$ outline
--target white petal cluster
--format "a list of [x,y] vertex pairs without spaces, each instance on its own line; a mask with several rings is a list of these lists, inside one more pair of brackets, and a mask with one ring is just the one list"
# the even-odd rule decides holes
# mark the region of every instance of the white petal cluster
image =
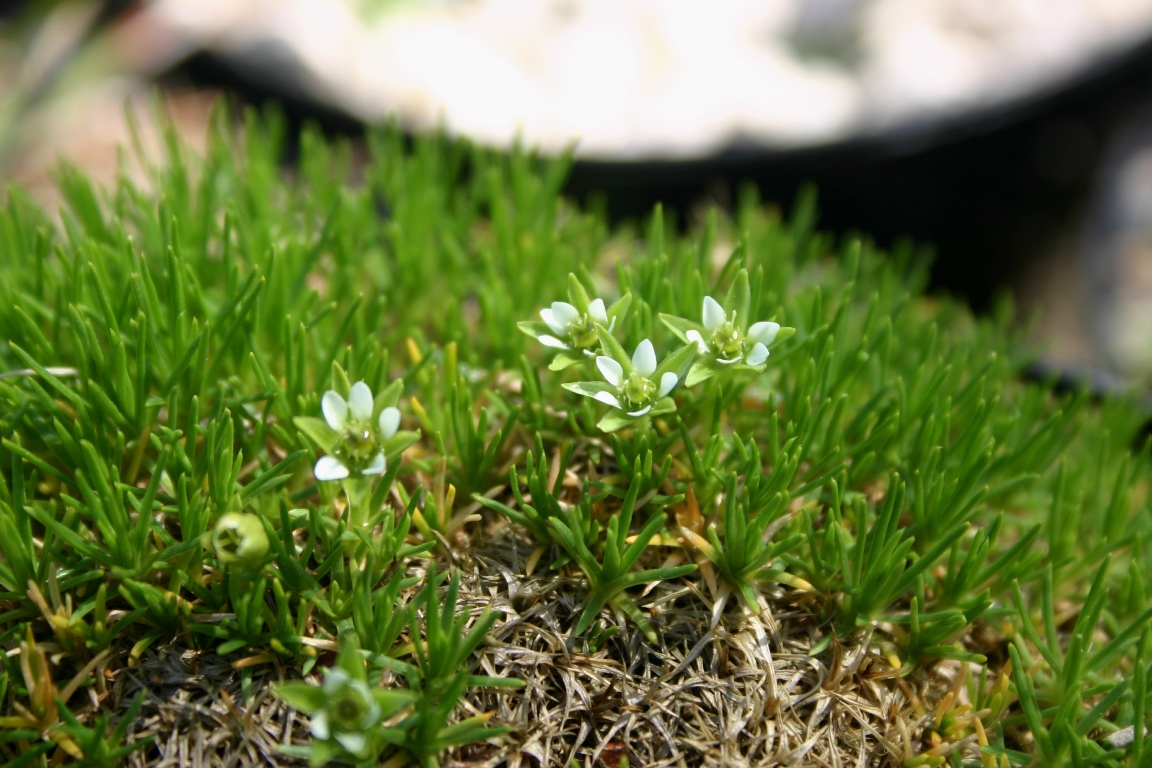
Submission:
[[352,678],[345,670],[338,667],[327,671],[322,687],[326,700],[325,707],[311,715],[311,732],[314,738],[323,741],[334,739],[350,753],[361,758],[366,757],[367,732],[379,722],[381,715],[381,707],[372,694],[366,682]]
[[340,443],[333,455],[321,457],[315,465],[314,474],[318,481],[342,480],[354,473],[367,476],[382,474],[387,467],[383,444],[397,432],[401,414],[395,406],[382,409],[375,424],[371,423],[374,404],[372,392],[365,382],[359,380],[351,387],[347,400],[332,389],[324,393],[321,403],[322,411],[328,426],[341,435]]
[[598,298],[589,303],[587,315],[582,315],[574,305],[566,302],[553,302],[551,306],[540,311],[541,318],[555,335],[541,335],[537,339],[547,346],[562,349],[585,349],[596,340],[593,322],[611,328],[603,300]]
[[651,340],[644,339],[637,347],[632,357],[632,373],[626,376],[622,365],[610,357],[600,355],[596,359],[596,365],[607,382],[616,388],[616,393],[602,391],[595,394],[594,399],[627,412],[628,416],[639,417],[648,413],[658,399],[668,394],[678,382],[678,375],[669,371],[661,375],[658,385],[651,380],[659,366]]
[[781,327],[778,323],[766,321],[757,322],[744,331],[738,325],[735,310],[730,318],[726,317],[723,307],[709,295],[703,299],[702,322],[708,337],[695,330],[690,330],[685,334],[689,340],[696,344],[700,353],[713,355],[717,362],[724,364],[744,363],[750,366],[757,366],[763,363],[769,355],[768,347],[776,337]]

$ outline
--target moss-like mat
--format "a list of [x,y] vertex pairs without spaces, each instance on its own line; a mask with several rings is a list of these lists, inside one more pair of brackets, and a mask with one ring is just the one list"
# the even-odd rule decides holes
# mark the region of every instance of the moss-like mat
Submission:
[[276,116],[246,116],[239,131],[223,114],[206,154],[194,157],[173,135],[146,182],[95,190],[77,169],[61,171],[62,210],[45,212],[11,189],[0,214],[0,497],[0,754],[13,765],[253,765],[336,759],[363,764],[488,765],[1152,765],[1142,726],[1148,719],[1149,454],[1137,440],[1145,417],[1134,401],[1092,402],[1019,379],[1029,354],[1004,317],[976,320],[957,302],[924,296],[925,265],[911,250],[883,255],[864,239],[836,242],[814,230],[814,201],[804,197],[786,218],[746,192],[735,209],[676,227],[657,212],[642,228],[609,229],[601,216],[561,198],[565,164],[491,153],[450,141],[375,134],[355,185],[349,146],[305,132],[293,171],[281,170],[286,130]]

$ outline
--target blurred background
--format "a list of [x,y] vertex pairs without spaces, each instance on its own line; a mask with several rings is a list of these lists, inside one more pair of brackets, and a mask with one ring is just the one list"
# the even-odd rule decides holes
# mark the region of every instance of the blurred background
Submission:
[[1012,295],[1045,354],[1039,369],[1110,389],[1152,380],[1152,0],[728,0],[720,4],[673,0],[80,0],[2,4],[0,21],[0,173],[52,205],[51,176],[61,157],[75,161],[104,183],[113,183],[121,165],[118,147],[131,139],[124,106],[134,108],[144,144],[161,140],[149,106],[156,94],[186,141],[202,144],[212,103],[222,94],[239,104],[279,103],[294,126],[315,120],[329,133],[357,138],[368,125],[392,119],[412,134],[442,129],[497,148],[519,141],[546,154],[575,153],[568,194],[599,201],[614,221],[643,217],[658,200],[689,224],[707,202],[729,205],[743,182],[755,183],[764,199],[788,208],[805,182],[818,188],[823,229],[868,232],[884,247],[904,237],[935,247],[934,289],[963,297],[979,312]]

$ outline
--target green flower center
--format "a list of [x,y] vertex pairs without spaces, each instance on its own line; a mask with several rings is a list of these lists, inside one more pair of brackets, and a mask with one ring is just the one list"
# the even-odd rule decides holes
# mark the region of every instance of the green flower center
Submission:
[[583,315],[579,320],[568,325],[568,332],[571,343],[576,347],[580,349],[589,349],[595,347],[598,343],[598,338],[595,327],[594,322],[589,315]]
[[355,691],[349,690],[339,693],[328,707],[332,721],[337,730],[344,731],[353,731],[361,729],[369,714],[369,707]]
[[216,533],[216,537],[213,543],[217,553],[228,555],[237,556],[243,541],[243,537],[238,530],[228,527],[222,529],[218,529]]
[[721,359],[730,359],[741,357],[744,352],[744,338],[742,330],[734,325],[732,321],[727,321],[713,331],[710,340],[710,345]]
[[360,423],[350,423],[343,434],[340,443],[333,452],[333,455],[344,461],[357,467],[367,465],[375,456],[379,450],[376,439],[370,426]]
[[631,406],[638,408],[646,405],[657,391],[657,387],[653,382],[633,371],[622,389],[622,393]]

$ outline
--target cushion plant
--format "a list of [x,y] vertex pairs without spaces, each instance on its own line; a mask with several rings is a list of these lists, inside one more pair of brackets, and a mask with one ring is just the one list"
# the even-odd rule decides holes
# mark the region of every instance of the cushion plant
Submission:
[[657,209],[644,226],[609,227],[602,216],[560,196],[567,166],[436,137],[407,142],[390,130],[368,136],[369,162],[353,176],[350,145],[304,131],[293,173],[281,169],[287,130],[275,113],[236,122],[221,111],[207,149],[195,154],[171,136],[163,158],[136,156],[148,179],[98,189],[71,166],[59,171],[60,208],[49,213],[12,188],[0,213],[0,577],[0,754],[17,764],[149,765],[167,759],[437,766],[448,760],[495,764],[763,765],[1149,765],[1150,567],[1149,463],[1140,400],[1062,394],[1020,377],[1032,355],[1005,311],[977,319],[955,301],[925,295],[926,262],[908,247],[885,255],[863,238],[839,241],[815,231],[813,197],[804,194],[786,219],[747,190],[734,210],[675,225]]

